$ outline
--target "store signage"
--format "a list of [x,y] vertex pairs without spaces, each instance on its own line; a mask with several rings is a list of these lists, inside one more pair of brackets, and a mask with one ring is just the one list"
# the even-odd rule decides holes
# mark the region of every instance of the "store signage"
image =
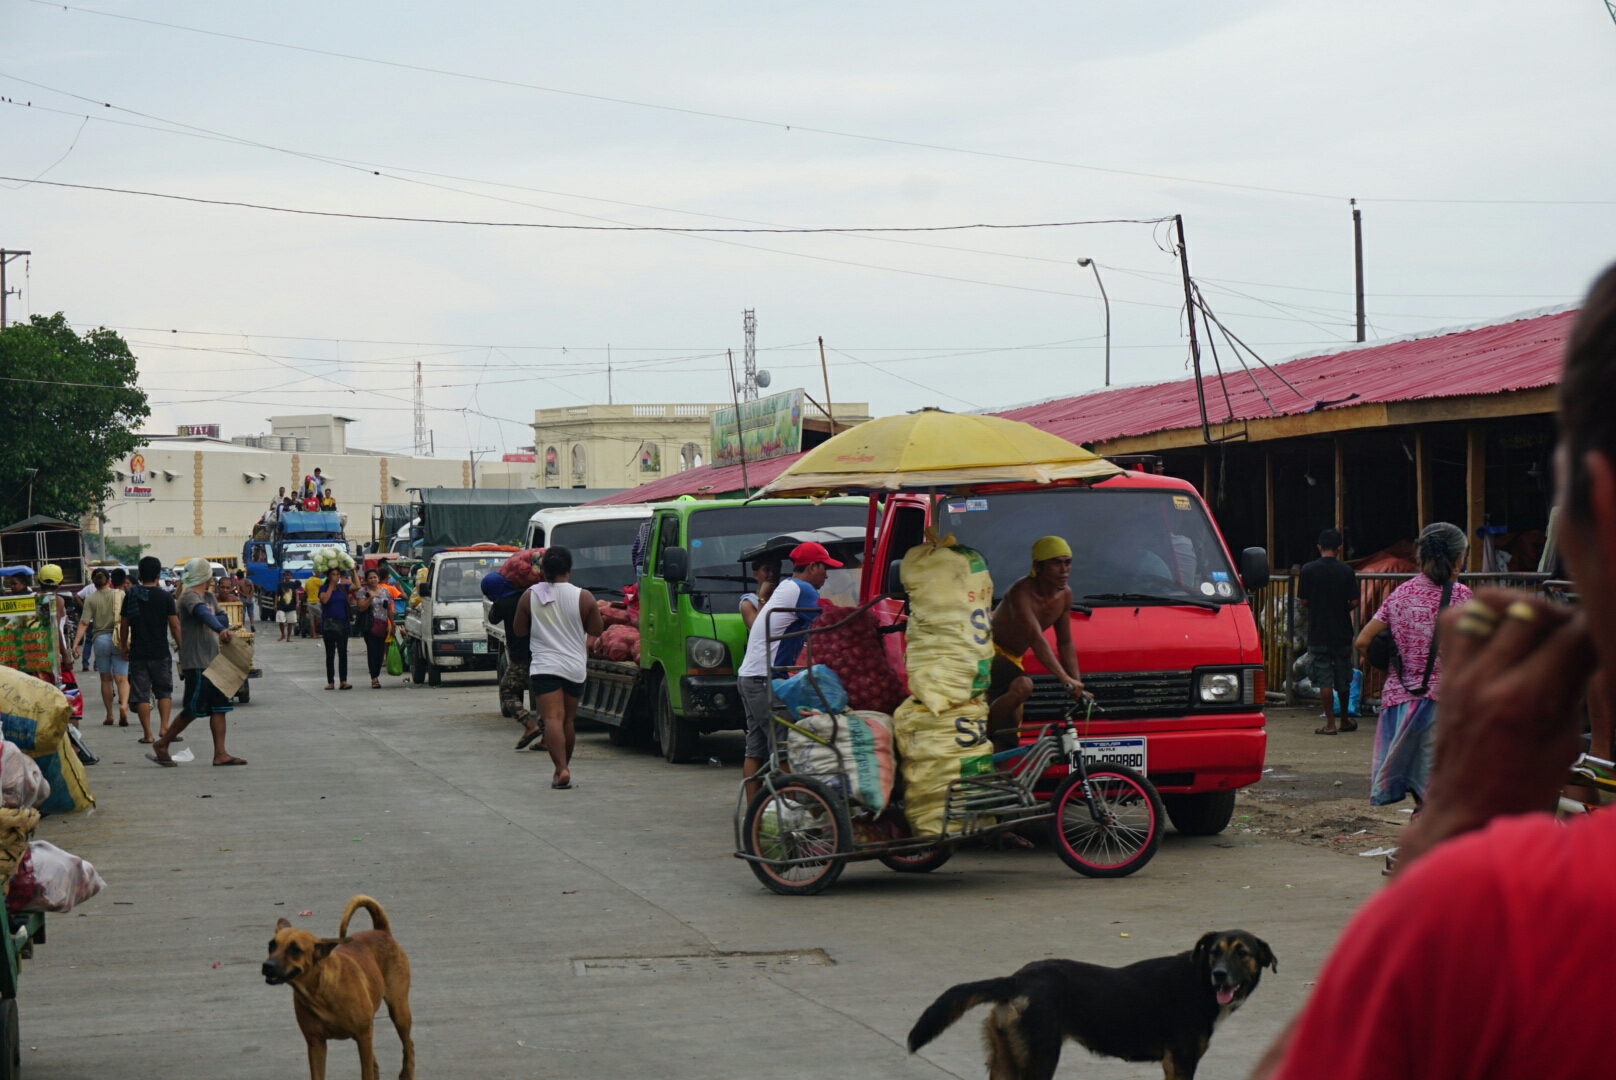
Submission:
[[801,448],[803,391],[798,389],[739,404],[739,411],[734,407],[719,409],[712,414],[710,434],[713,462],[717,466],[739,465],[743,449],[746,461],[759,461],[798,453]]
[[189,425],[177,425],[177,436],[203,436],[217,439],[221,437],[221,426],[217,424],[193,424]]
[[146,462],[143,454],[137,452],[131,456],[128,463],[127,480],[123,488],[124,499],[143,500],[152,500],[154,495],[146,470]]

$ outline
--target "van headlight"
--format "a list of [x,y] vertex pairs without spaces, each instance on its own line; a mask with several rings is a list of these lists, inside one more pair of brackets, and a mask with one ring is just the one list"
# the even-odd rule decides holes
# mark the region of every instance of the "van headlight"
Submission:
[[687,638],[688,653],[692,666],[704,669],[710,669],[724,666],[728,657],[727,649],[720,640],[697,637]]
[[1197,688],[1198,701],[1207,704],[1235,704],[1240,702],[1242,696],[1241,677],[1238,672],[1210,672],[1200,675]]
[[458,619],[454,617],[441,617],[433,619],[433,628],[435,633],[453,633],[458,631]]

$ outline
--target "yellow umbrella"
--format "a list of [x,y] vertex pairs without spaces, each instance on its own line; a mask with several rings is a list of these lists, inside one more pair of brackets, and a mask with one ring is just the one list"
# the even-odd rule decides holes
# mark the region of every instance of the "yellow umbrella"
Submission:
[[1024,482],[1042,484],[1066,480],[1095,480],[1118,474],[1123,470],[1092,452],[1028,424],[988,415],[951,413],[931,408],[872,420],[842,432],[808,452],[755,496],[818,495],[838,491],[890,491]]

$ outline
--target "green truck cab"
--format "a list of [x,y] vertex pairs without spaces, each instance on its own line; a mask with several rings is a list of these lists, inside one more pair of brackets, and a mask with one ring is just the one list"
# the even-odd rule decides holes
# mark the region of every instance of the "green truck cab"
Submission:
[[[705,501],[683,498],[654,507],[639,589],[640,662],[636,664],[590,659],[590,677],[577,715],[607,725],[614,743],[631,744],[655,738],[668,762],[689,761],[703,732],[745,728],[745,716],[737,689],[737,672],[746,649],[747,631],[738,607],[742,596],[755,588],[741,555],[782,534],[842,526],[867,527],[868,503],[861,499],[830,499],[816,505],[809,500]],[[832,574],[820,596],[837,604],[856,605],[861,571],[852,564]]]

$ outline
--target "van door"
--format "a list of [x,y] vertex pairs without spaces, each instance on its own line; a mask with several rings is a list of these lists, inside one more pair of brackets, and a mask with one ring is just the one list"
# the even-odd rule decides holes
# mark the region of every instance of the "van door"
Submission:
[[[896,568],[909,550],[924,541],[926,527],[929,522],[930,500],[925,497],[894,495],[889,497],[882,518],[880,535],[873,546],[874,556],[864,570],[861,592],[865,601],[886,591],[893,595],[873,606],[872,611],[878,623],[888,626],[901,622],[905,616],[907,600],[896,577]],[[907,689],[903,633],[894,632],[881,635],[888,665],[897,673]]]
[[671,700],[677,705],[679,701],[677,677],[683,670],[683,640],[678,612],[678,590],[664,579],[664,552],[681,542],[681,515],[674,510],[656,514],[651,534],[651,549],[647,555],[647,572],[641,580],[640,598],[641,620],[641,667],[650,668],[660,665],[669,678]]

